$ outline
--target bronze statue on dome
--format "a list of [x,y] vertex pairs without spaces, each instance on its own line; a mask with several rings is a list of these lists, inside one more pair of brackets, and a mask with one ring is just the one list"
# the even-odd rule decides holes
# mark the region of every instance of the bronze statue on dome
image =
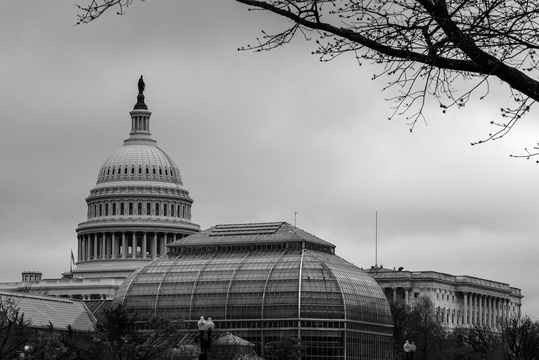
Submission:
[[141,75],[140,79],[138,81],[138,88],[139,94],[143,94],[145,88],[145,84],[143,80],[143,76]]

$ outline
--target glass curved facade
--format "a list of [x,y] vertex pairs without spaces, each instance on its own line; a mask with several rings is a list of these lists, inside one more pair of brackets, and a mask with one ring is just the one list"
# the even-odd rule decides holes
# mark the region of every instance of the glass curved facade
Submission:
[[218,226],[169,244],[169,253],[133,273],[119,289],[113,303],[120,303],[135,310],[143,317],[154,315],[183,320],[187,330],[194,329],[200,316],[211,317],[218,328],[225,329],[255,344],[262,357],[264,344],[288,336],[300,337],[307,347],[307,359],[360,359],[371,360],[391,358],[392,323],[388,302],[382,290],[372,278],[362,270],[334,254],[334,246],[286,223],[252,224],[245,232],[245,225],[238,225],[225,232]]

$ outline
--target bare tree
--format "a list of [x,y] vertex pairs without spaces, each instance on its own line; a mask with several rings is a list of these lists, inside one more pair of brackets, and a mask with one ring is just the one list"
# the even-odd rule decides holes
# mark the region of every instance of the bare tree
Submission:
[[23,350],[28,340],[28,328],[29,322],[24,318],[24,314],[20,311],[15,300],[8,297],[0,297],[0,359],[4,359],[16,358]]
[[[390,118],[400,114],[408,119],[411,132],[417,122],[425,119],[423,113],[426,99],[433,97],[443,112],[452,107],[464,107],[476,92],[479,100],[488,95],[492,78],[508,85],[509,105],[501,108],[502,122],[492,122],[496,129],[479,143],[504,137],[539,98],[538,63],[536,52],[539,47],[538,36],[539,2],[530,0],[281,0],[234,0],[248,6],[252,10],[264,10],[289,19],[289,26],[274,33],[265,32],[255,45],[242,48],[258,51],[269,50],[287,43],[298,35],[316,42],[316,51],[324,62],[346,53],[352,53],[360,63],[366,62],[382,64],[374,78],[384,76],[388,78],[387,88],[392,90],[391,100],[395,102],[394,111]],[[90,22],[112,7],[118,7],[120,15],[134,0],[93,0],[88,5],[80,6],[79,24]],[[523,157],[534,155],[533,151]]]

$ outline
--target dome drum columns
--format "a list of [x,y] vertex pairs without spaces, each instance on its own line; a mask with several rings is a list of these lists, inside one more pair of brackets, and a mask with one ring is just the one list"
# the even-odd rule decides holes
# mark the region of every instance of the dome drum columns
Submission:
[[123,232],[114,232],[81,234],[78,238],[78,262],[82,262],[96,260],[116,260],[120,259],[139,260],[147,260],[154,259],[167,253],[166,244],[170,243],[187,235],[182,233],[167,233],[151,231],[143,232],[121,231]]

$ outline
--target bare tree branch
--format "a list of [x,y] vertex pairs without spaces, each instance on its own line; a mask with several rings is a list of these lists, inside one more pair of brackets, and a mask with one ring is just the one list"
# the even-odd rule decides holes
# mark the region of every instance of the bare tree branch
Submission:
[[[366,0],[234,0],[248,6],[250,10],[268,11],[288,19],[289,25],[273,34],[264,31],[256,44],[243,47],[239,50],[265,51],[287,44],[300,33],[306,40],[315,39],[317,48],[313,53],[319,55],[322,61],[329,61],[342,54],[352,53],[360,63],[366,61],[383,66],[383,70],[372,78],[386,77],[390,79],[386,90],[397,90],[397,95],[388,98],[396,103],[392,116],[406,116],[412,130],[419,119],[426,121],[423,114],[428,96],[435,98],[443,112],[453,106],[464,107],[476,91],[482,91],[481,100],[490,93],[489,79],[495,78],[508,85],[513,104],[501,108],[501,115],[507,122],[493,125],[501,128],[476,144],[501,138],[510,131],[519,120],[539,98],[539,65],[536,52],[539,47],[539,2],[527,0],[391,0],[386,1]],[[79,6],[82,12],[77,23],[89,23],[112,7],[118,7],[120,15],[133,0],[92,0],[89,6]],[[462,88],[467,82],[473,82],[468,90]]]

